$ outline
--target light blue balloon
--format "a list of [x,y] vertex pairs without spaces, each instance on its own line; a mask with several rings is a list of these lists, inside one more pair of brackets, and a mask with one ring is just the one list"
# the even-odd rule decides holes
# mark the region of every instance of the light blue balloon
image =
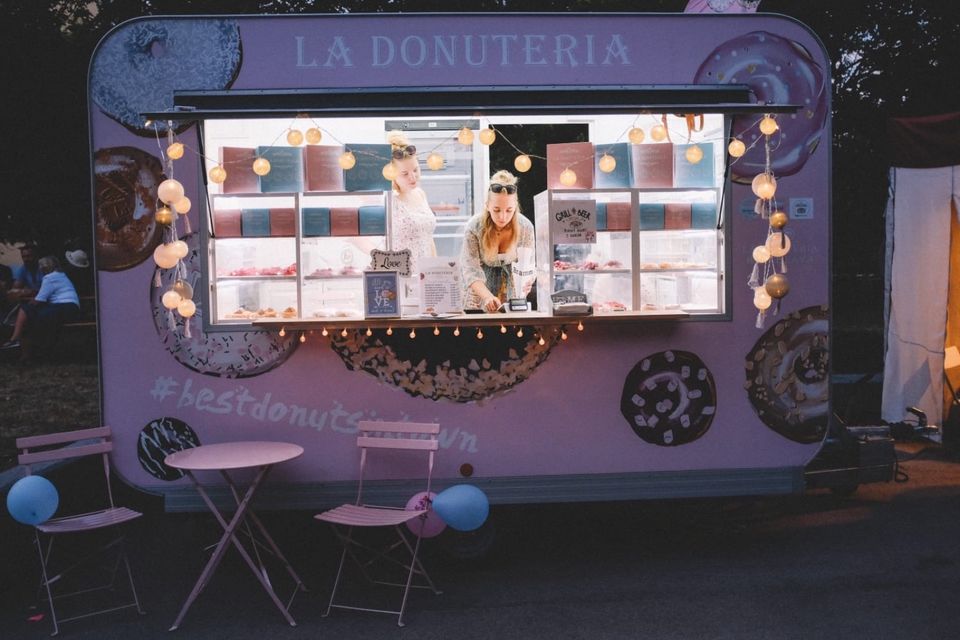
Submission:
[[9,512],[14,519],[22,524],[35,525],[42,523],[50,519],[57,510],[59,499],[57,490],[51,482],[42,476],[31,475],[18,480],[11,488],[7,496],[7,507]]
[[489,501],[484,492],[474,485],[464,484],[458,484],[450,487],[437,494],[432,503],[433,510],[449,527],[461,531],[472,531],[483,525],[489,515]]

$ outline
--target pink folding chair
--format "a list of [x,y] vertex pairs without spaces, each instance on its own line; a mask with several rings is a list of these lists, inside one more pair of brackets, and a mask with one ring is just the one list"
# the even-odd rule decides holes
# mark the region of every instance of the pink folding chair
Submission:
[[[367,464],[368,451],[427,452],[426,493],[430,492],[435,453],[438,449],[439,424],[364,421],[359,423],[360,471],[357,498],[355,504],[345,504],[316,515],[316,519],[330,523],[343,546],[340,561],[325,617],[335,608],[390,614],[398,616],[398,626],[404,627],[403,618],[410,588],[428,588],[436,594],[440,593],[418,559],[422,532],[429,510],[407,510],[402,507],[369,505],[363,502],[364,477]],[[400,610],[384,610],[337,603],[336,598],[348,554],[369,582],[403,588]],[[374,528],[394,529],[397,538],[385,548],[375,548],[358,538],[363,530],[369,530]],[[407,575],[404,583],[375,578],[372,570],[381,570],[384,564],[399,568]],[[413,581],[415,574],[422,582]]]
[[[51,558],[54,540],[59,536],[82,533],[109,528],[119,530],[118,526],[140,517],[141,513],[128,508],[115,506],[110,485],[110,467],[108,455],[112,448],[110,427],[99,427],[46,435],[18,438],[15,443],[19,451],[18,462],[25,467],[28,476],[31,472],[31,465],[49,461],[73,459],[98,454],[102,456],[107,492],[107,506],[97,511],[53,518],[34,526],[35,539],[41,566],[41,588],[45,589],[54,629],[52,635],[58,635],[60,623],[127,608],[135,607],[140,614],[144,613],[138,599],[121,532],[96,551],[64,568],[54,576]],[[54,600],[114,587],[121,562],[124,566],[133,601],[106,608],[58,619],[54,604]],[[86,564],[90,558],[113,551],[109,582],[105,585],[64,593],[53,594],[53,586],[69,572]],[[44,546],[42,538],[47,538]]]

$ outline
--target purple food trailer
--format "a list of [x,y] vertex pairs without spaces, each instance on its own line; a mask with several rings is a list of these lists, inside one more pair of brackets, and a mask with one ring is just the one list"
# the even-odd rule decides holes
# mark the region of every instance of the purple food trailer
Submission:
[[[803,470],[824,443],[829,412],[830,186],[830,65],[816,36],[802,24],[779,15],[587,14],[401,14],[139,18],[107,34],[92,58],[89,88],[103,421],[115,429],[115,469],[129,484],[164,496],[169,510],[200,508],[199,499],[164,456],[185,447],[236,440],[279,440],[303,445],[305,455],[275,471],[261,497],[271,506],[312,508],[341,502],[355,490],[357,425],[360,420],[439,422],[438,486],[467,481],[483,489],[493,504],[791,493],[803,489]],[[465,224],[484,208],[491,174],[503,168],[517,175],[536,246],[504,267],[531,290],[511,292],[503,314],[461,313],[461,255]],[[418,149],[424,190],[434,215],[436,256],[411,273],[397,236],[387,133],[400,129]],[[408,469],[382,469],[372,489],[406,501]],[[534,140],[544,131],[553,136],[545,151]],[[507,143],[510,162],[492,149]]]

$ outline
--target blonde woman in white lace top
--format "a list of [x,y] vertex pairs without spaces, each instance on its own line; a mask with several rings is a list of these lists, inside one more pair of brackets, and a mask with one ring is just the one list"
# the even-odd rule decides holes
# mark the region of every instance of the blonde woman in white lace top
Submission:
[[415,149],[401,131],[390,132],[388,139],[392,148],[392,163],[397,173],[393,183],[393,206],[391,232],[391,245],[394,250],[410,249],[411,255],[411,277],[419,273],[419,263],[422,258],[436,255],[433,233],[436,226],[436,217],[429,205],[426,194],[420,186],[420,168]]

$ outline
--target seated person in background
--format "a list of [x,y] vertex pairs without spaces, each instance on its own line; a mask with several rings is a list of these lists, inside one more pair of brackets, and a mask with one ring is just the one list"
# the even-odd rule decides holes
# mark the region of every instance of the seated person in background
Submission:
[[35,244],[24,244],[20,249],[22,265],[14,269],[13,276],[13,283],[8,294],[11,298],[17,300],[30,300],[40,288],[43,275],[40,270],[38,262],[38,252]]
[[57,258],[53,256],[47,256],[40,259],[38,264],[43,277],[39,290],[33,300],[20,305],[11,337],[0,348],[7,349],[19,347],[24,339],[21,359],[28,359],[30,344],[29,338],[39,332],[53,329],[78,317],[80,308],[78,295],[72,283],[63,271]]
[[500,170],[491,177],[483,212],[475,215],[467,222],[461,256],[461,265],[464,287],[464,308],[495,312],[514,295],[512,264],[517,261],[517,248],[534,249],[534,228],[531,222],[520,213],[517,192],[517,179],[511,172]]
[[[0,339],[6,339],[8,332],[12,331],[13,321],[15,314],[11,314],[11,310],[16,306],[15,301],[11,299],[8,293],[12,285],[13,279],[12,269],[8,265],[0,264],[0,320],[4,324],[0,329]],[[12,316],[8,323],[8,315]],[[9,331],[6,326],[9,325]]]

